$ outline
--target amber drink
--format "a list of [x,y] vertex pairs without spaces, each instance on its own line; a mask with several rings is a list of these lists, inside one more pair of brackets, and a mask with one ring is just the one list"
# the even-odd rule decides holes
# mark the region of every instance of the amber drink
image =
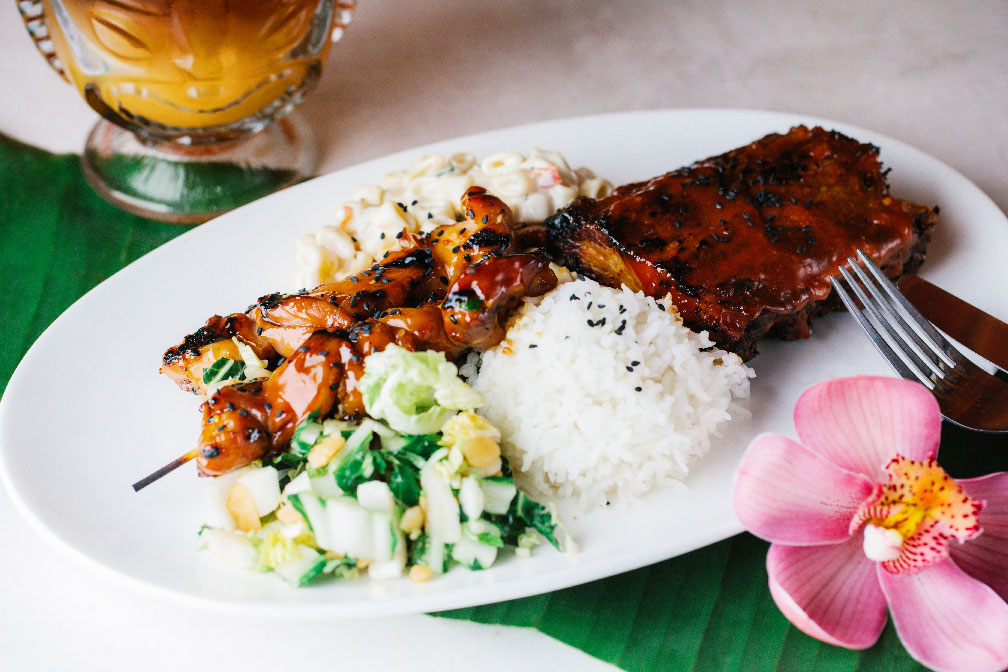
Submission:
[[[318,81],[332,42],[341,34],[356,3],[348,0],[40,0],[18,3],[38,47],[102,117],[133,134],[132,140],[158,151],[177,153],[175,164],[190,163],[194,156],[228,161],[240,168],[248,168],[246,159],[219,157],[291,112]],[[265,156],[276,142],[305,141],[306,127],[286,118],[270,138],[256,138],[260,146],[249,155]],[[128,142],[116,136],[119,131],[98,126],[89,141],[89,150],[100,144],[105,156],[126,150],[111,144]],[[93,174],[104,169],[89,164],[85,153],[85,169],[91,181],[116,179],[114,175]],[[128,185],[111,185],[111,189],[137,190],[136,179]],[[167,193],[163,184],[154,199],[162,199]],[[303,172],[304,162],[290,168]],[[285,168],[280,160],[269,168]],[[136,211],[136,202],[123,205]],[[108,197],[106,188],[94,185]]]

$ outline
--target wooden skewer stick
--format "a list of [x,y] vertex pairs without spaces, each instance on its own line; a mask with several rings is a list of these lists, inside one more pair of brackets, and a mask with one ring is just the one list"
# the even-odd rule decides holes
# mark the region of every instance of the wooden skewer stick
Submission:
[[198,447],[193,449],[140,480],[132,485],[133,490],[137,492],[148,485],[152,483],[196,457],[198,453]]

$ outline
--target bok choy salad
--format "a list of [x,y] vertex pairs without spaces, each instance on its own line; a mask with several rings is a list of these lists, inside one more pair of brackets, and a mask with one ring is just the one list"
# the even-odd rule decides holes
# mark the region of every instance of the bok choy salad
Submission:
[[[501,456],[498,430],[475,411],[483,398],[458,377],[457,368],[438,351],[413,352],[391,345],[367,358],[360,387],[368,417],[355,423],[309,415],[297,428],[286,453],[214,479],[205,490],[210,518],[200,531],[201,546],[226,561],[255,570],[275,572],[292,585],[304,586],[328,577],[352,578],[365,574],[378,580],[407,574],[412,581],[425,581],[457,564],[475,571],[491,567],[504,547],[514,547],[517,555],[526,556],[544,540],[563,552],[577,549],[552,507],[544,506],[517,489],[506,459]],[[227,371],[227,362],[215,368]]]

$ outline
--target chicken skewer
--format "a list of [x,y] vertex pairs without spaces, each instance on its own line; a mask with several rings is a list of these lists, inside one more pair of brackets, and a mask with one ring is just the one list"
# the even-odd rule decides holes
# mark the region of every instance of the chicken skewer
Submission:
[[195,456],[201,475],[218,475],[283,450],[298,424],[312,412],[349,418],[360,417],[365,412],[358,387],[366,356],[393,343],[410,350],[435,349],[454,359],[470,348],[490,348],[503,338],[505,318],[524,296],[537,296],[555,287],[557,280],[544,256],[515,253],[517,232],[509,207],[480,188],[472,187],[461,199],[466,220],[422,235],[402,233],[399,250],[389,253],[367,270],[337,282],[293,295],[272,294],[262,298],[245,313],[216,317],[165,353],[161,370],[184,390],[206,394],[201,373],[221,357],[241,360],[238,342],[250,347],[257,357],[277,366],[268,377],[221,387],[202,404],[203,420],[198,447],[133,486],[137,490]]

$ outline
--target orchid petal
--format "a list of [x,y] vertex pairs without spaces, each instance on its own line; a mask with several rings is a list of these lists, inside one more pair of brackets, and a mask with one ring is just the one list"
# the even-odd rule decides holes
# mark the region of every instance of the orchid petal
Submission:
[[801,547],[772,545],[766,558],[771,595],[783,614],[800,630],[811,636],[831,644],[856,649],[868,648],[877,640],[886,622],[886,603],[875,574],[875,564],[863,555],[860,536],[839,545]]
[[934,457],[938,449],[941,427],[941,416],[937,401],[925,387],[917,383],[895,378],[869,377],[859,376],[828,381],[812,387],[801,396],[795,406],[794,419],[796,430],[802,444],[843,469],[864,475],[874,482],[881,479],[886,465],[897,453],[912,460],[923,461]]
[[851,536],[850,523],[863,501],[872,494],[873,484],[861,475],[842,470],[795,442],[782,436],[763,433],[752,441],[736,471],[733,500],[736,515],[746,528],[754,534],[773,542],[795,545],[829,544],[844,541]]
[[898,634],[908,652],[921,663],[936,670],[979,671],[998,671],[1008,666],[1008,606],[992,589],[968,575],[948,559],[913,573],[893,574],[878,566],[879,581],[888,602]]
[[951,544],[949,548],[950,555],[958,567],[974,578],[989,586],[1003,599],[1008,601],[1008,473],[998,473],[978,478],[958,480],[959,484],[969,497],[986,502],[978,516],[981,532],[978,536],[962,544]]

